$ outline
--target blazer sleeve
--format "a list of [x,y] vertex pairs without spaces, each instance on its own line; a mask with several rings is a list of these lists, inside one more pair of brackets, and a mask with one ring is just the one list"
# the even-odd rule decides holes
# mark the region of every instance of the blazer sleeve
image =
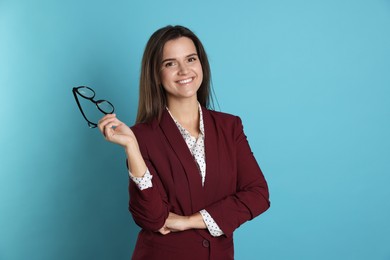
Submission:
[[159,178],[155,168],[149,159],[148,156],[146,145],[142,140],[139,144],[140,150],[148,169],[152,176],[152,187],[142,190],[141,191],[132,180],[129,180],[129,193],[130,197],[129,204],[129,210],[131,213],[136,224],[146,230],[153,231],[157,231],[164,225],[169,213],[169,206],[166,193]]
[[225,234],[227,236],[231,236],[234,230],[246,221],[250,220],[264,212],[270,207],[268,185],[256,160],[253,155],[243,130],[241,119],[238,116],[234,128],[234,140],[237,170],[237,178],[236,193],[232,194],[217,202],[205,208],[213,218]]

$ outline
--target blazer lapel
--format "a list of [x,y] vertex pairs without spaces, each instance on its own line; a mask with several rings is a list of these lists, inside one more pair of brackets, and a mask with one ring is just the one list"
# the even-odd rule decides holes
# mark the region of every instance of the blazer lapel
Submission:
[[[163,132],[172,148],[173,152],[175,153],[182,165],[186,175],[191,198],[188,200],[192,202],[191,203],[192,213],[196,212],[202,209],[204,204],[202,195],[203,191],[202,182],[198,167],[182,136],[175,123],[167,111],[165,110],[162,115],[160,123],[160,126]],[[207,181],[207,173],[206,175],[206,183]],[[206,172],[207,170],[207,164],[206,166]],[[181,196],[178,193],[177,196]]]
[[205,145],[206,167],[206,174],[204,188],[205,193],[204,198],[207,206],[207,201],[214,201],[213,198],[216,194],[215,190],[217,190],[220,182],[218,181],[220,177],[219,166],[219,161],[218,136],[218,132],[216,128],[216,125],[210,113],[206,108],[202,107],[203,116],[205,133]]

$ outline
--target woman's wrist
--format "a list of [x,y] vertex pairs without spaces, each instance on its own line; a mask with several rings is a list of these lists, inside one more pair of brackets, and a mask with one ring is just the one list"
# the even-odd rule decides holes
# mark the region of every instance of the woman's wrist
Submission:
[[198,212],[194,214],[190,216],[189,216],[188,220],[188,224],[191,229],[205,229],[207,228],[205,223],[204,222],[202,215]]
[[138,144],[136,140],[130,140],[123,146],[124,148],[127,156],[128,156],[136,151],[139,152],[139,148]]
[[127,158],[128,164],[128,168],[133,176],[136,177],[143,177],[147,169],[147,167],[140,151],[136,142],[132,144],[130,144],[125,147],[125,151]]

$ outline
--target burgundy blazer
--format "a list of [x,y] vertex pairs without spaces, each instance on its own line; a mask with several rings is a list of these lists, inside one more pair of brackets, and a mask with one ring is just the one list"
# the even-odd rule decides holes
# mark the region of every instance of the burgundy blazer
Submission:
[[[133,255],[133,259],[161,260],[170,259],[234,259],[233,236],[233,231],[245,222],[252,219],[267,210],[270,206],[268,189],[266,181],[253,155],[244,133],[240,118],[224,113],[208,110],[202,107],[205,133],[206,178],[203,188],[199,170],[196,163],[178,129],[168,112],[165,110],[160,121],[156,120],[149,123],[136,124],[132,129],[137,138],[142,155],[153,178],[152,179],[153,187],[140,191],[132,180],[128,183],[130,196],[129,209],[135,221],[142,229],[139,234]],[[225,234],[219,237],[212,237],[207,229],[203,230],[190,230],[162,235],[158,231],[164,224],[169,212],[187,216],[194,214],[202,209],[206,209]]]

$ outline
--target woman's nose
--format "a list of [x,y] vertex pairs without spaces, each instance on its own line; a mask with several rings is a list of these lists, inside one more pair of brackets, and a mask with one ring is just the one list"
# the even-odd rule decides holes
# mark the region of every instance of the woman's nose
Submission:
[[188,68],[187,64],[183,63],[180,63],[179,66],[179,71],[178,71],[180,75],[187,74],[188,72]]

